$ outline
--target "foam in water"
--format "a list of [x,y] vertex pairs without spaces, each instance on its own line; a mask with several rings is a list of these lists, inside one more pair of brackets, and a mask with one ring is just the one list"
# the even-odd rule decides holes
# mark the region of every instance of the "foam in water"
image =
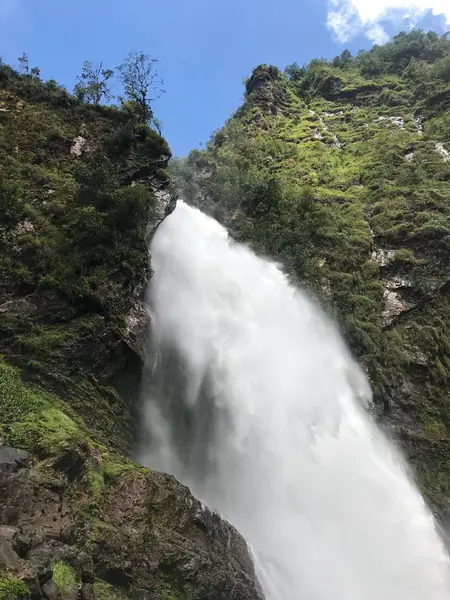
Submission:
[[153,277],[149,297],[153,318],[152,375],[146,389],[146,420],[150,442],[145,451],[145,461],[152,467],[171,472],[192,488],[192,492],[229,519],[245,537],[255,553],[258,572],[268,600],[441,600],[450,597],[449,561],[431,515],[418,491],[410,482],[402,458],[373,423],[364,405],[370,401],[370,390],[365,377],[350,356],[333,325],[307,297],[292,287],[277,266],[254,255],[250,250],[227,239],[227,230],[199,211],[179,202],[175,212],[160,225],[152,244]]

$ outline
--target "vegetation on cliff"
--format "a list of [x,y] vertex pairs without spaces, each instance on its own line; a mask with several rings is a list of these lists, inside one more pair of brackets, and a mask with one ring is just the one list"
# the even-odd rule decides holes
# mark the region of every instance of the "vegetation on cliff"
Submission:
[[108,95],[109,72],[86,65],[73,96],[53,81],[41,82],[38,69],[30,69],[26,57],[21,57],[22,73],[0,63],[0,340],[0,495],[2,508],[0,520],[0,600],[56,598],[188,600],[260,598],[245,542],[233,528],[199,504],[176,479],[135,465],[130,459],[138,430],[138,397],[147,315],[142,300],[149,274],[148,240],[151,233],[172,207],[172,196],[166,167],[171,154],[166,142],[152,127],[151,90],[155,81],[154,63],[141,54],[129,56],[121,71],[127,97],[117,106],[100,104]]
[[[119,381],[128,366],[133,367],[140,361],[130,347],[129,314],[140,299],[148,274],[147,227],[161,218],[160,193],[166,194],[167,180],[164,169],[171,154],[165,140],[131,110],[129,102],[120,108],[81,101],[52,81],[42,82],[34,72],[19,74],[7,65],[0,65],[0,300],[2,351],[8,361],[20,367],[25,376],[62,395],[83,413],[91,425],[111,444],[127,449],[132,442],[133,421],[126,387],[130,388],[130,397],[136,392],[139,376],[134,390]],[[94,404],[99,412],[91,411]]]
[[450,418],[448,384],[450,377],[450,311],[449,303],[450,211],[449,196],[450,164],[450,40],[431,32],[414,31],[397,35],[390,43],[352,57],[348,51],[331,61],[318,59],[303,67],[293,63],[282,73],[274,66],[260,65],[246,82],[246,102],[211,139],[206,149],[193,151],[186,160],[174,161],[172,173],[184,198],[223,221],[236,239],[250,244],[256,251],[280,261],[295,281],[308,289],[336,317],[351,348],[368,372],[381,418],[395,430],[416,470],[420,485],[440,518],[450,524]]

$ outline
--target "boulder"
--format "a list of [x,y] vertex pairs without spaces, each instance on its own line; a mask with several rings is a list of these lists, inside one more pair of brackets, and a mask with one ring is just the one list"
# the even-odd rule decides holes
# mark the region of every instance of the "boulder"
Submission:
[[45,583],[42,587],[42,591],[46,600],[63,600],[63,596],[58,586],[55,581],[52,579]]
[[5,446],[0,446],[0,471],[11,473],[16,472],[20,468],[25,466],[28,458],[28,454],[26,451]]

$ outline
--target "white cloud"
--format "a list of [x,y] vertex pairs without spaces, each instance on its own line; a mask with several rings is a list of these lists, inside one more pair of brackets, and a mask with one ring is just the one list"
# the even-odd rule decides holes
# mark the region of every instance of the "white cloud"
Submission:
[[383,44],[389,41],[389,36],[383,27],[379,23],[375,23],[368,27],[365,32],[366,37],[372,41],[377,44]]
[[450,0],[329,0],[329,9],[327,21],[327,25],[334,35],[340,42],[344,42],[361,33],[376,43],[384,43],[390,38],[381,23],[386,22],[396,23],[401,21],[404,28],[405,24],[410,27],[417,25],[422,18],[430,11],[435,16],[442,16],[450,28]]

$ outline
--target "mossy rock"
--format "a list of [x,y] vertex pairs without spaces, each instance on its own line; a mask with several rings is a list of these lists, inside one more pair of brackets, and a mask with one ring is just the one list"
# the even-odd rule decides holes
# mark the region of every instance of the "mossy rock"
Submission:
[[129,600],[129,597],[125,595],[106,582],[97,579],[94,583],[94,589],[97,599],[98,600]]
[[63,561],[58,561],[52,565],[52,576],[53,580],[57,585],[64,599],[70,595],[74,590],[78,590],[79,584],[75,570],[70,565]]
[[24,582],[20,580],[12,574],[4,572],[0,572],[0,600],[27,600],[31,597],[28,589]]

